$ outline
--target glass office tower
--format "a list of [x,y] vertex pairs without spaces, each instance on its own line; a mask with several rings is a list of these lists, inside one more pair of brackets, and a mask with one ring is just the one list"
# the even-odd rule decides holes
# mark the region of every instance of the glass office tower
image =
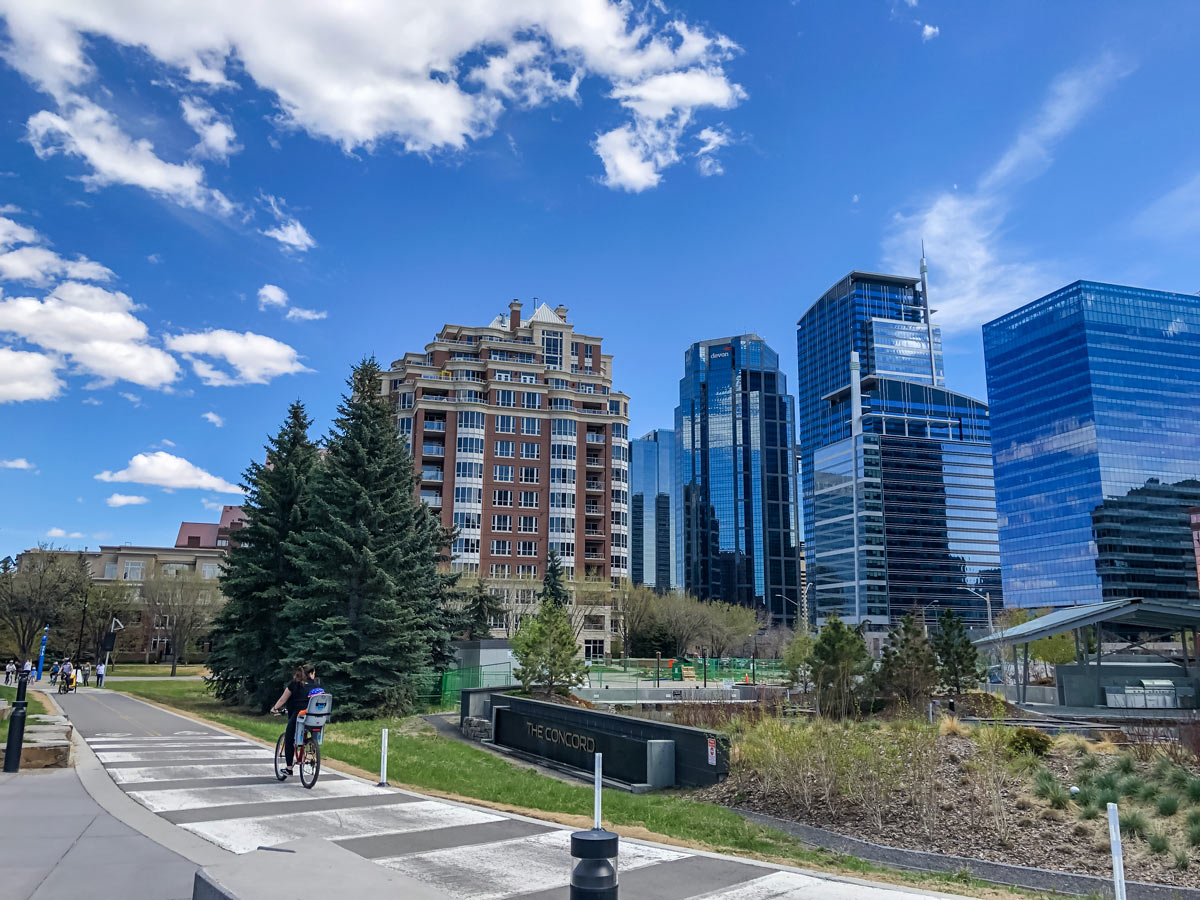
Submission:
[[983,329],[989,393],[992,402],[996,481],[1005,594],[1010,604],[1031,607],[1072,605],[1133,596],[1200,603],[1188,510],[1200,501],[1200,296],[1078,281],[986,324]]
[[677,588],[672,494],[675,482],[675,434],[672,430],[657,429],[630,443],[631,454],[630,477],[630,570],[633,583],[648,585],[661,592]]
[[809,599],[819,623],[835,613],[845,621],[881,629],[911,612],[931,620],[945,608],[953,608],[972,626],[986,626],[1002,602],[987,404],[945,388],[940,331],[931,321],[922,279],[852,271],[817,300],[798,322],[798,413],[808,578],[813,585]]
[[766,612],[775,623],[794,623],[804,588],[797,506],[793,399],[787,393],[785,375],[779,370],[777,354],[757,335],[750,334],[695,343],[685,352],[685,374],[680,383],[680,404],[676,410],[677,473],[675,482],[677,583],[700,597],[747,605]]

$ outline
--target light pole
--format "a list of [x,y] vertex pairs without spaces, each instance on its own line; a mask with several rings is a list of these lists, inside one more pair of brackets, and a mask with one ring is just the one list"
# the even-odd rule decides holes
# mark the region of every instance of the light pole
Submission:
[[993,634],[994,630],[992,612],[990,604],[990,592],[982,593],[972,588],[964,586],[967,591],[984,600],[987,614],[988,628],[989,636]]
[[[806,582],[802,590],[802,597],[799,602],[791,599],[785,595],[778,593],[774,596],[783,600],[796,606],[797,610],[797,614],[802,624],[801,626],[804,633],[808,633],[810,625],[810,620],[807,602],[807,595],[812,583]],[[783,615],[786,620],[786,607]]]
[[75,665],[79,664],[81,654],[82,642],[88,606],[90,587],[85,592],[78,636],[76,653],[74,657]]

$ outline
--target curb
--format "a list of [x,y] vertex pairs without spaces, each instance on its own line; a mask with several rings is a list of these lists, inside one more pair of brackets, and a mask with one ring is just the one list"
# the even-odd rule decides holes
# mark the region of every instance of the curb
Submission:
[[[858,857],[868,861],[898,868],[943,873],[967,871],[974,877],[997,884],[1034,890],[1076,895],[1113,896],[1113,883],[1109,878],[994,862],[986,860],[890,847],[839,834],[819,828],[737,808],[730,807],[731,811],[752,822],[780,830],[812,846]],[[1126,895],[1129,900],[1200,900],[1200,889],[1133,881],[1126,881]]]

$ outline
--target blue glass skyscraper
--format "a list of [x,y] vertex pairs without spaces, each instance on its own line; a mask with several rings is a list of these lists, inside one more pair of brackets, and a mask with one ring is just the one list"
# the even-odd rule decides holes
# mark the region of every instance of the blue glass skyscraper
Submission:
[[908,613],[932,617],[952,607],[973,626],[988,625],[990,612],[1002,604],[987,404],[945,388],[940,330],[931,322],[922,279],[854,271],[818,298],[798,322],[798,410],[808,579],[814,585],[808,600],[819,622],[834,614],[849,622],[882,628]]
[[661,429],[650,432],[639,439],[630,441],[631,456],[630,475],[630,571],[633,584],[646,584],[661,592],[677,587],[675,556],[676,550],[672,496],[675,483],[675,434],[672,430]]
[[1005,594],[1009,604],[1030,607],[1072,605],[1133,596],[1200,603],[1187,507],[1200,505],[1200,296],[1078,281],[986,324],[983,330],[989,392],[992,404],[997,496]]
[[700,597],[751,606],[767,613],[775,623],[794,622],[802,595],[803,578],[797,504],[793,399],[787,392],[785,375],[779,370],[778,355],[757,335],[750,334],[695,343],[685,352],[685,373],[680,382],[680,404],[676,410],[677,469],[675,490],[678,584]]

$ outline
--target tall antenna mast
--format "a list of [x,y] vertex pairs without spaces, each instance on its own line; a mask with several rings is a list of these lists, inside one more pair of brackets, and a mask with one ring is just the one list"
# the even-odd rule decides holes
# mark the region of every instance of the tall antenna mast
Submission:
[[922,299],[925,313],[931,370],[931,384],[937,387],[936,359],[927,280],[927,265],[924,244],[922,238],[921,245],[920,270]]

